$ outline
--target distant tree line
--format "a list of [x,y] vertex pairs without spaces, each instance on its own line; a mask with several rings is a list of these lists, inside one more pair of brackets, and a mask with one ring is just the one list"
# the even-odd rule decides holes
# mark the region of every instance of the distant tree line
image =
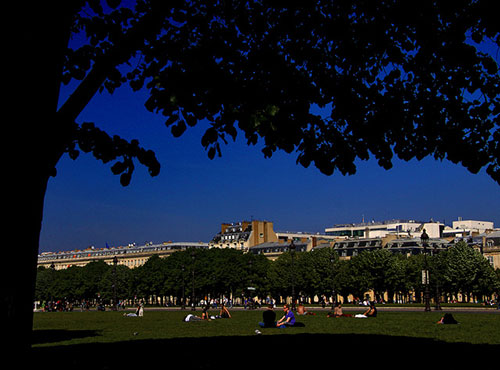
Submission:
[[484,257],[465,243],[459,242],[454,247],[433,256],[418,255],[408,256],[393,253],[384,249],[361,253],[348,260],[339,259],[337,252],[330,248],[317,249],[310,252],[284,253],[273,262],[262,255],[256,255],[231,249],[188,250],[175,252],[166,259],[154,255],[142,266],[132,269],[122,265],[109,265],[102,261],[90,263],[83,267],[72,267],[62,270],[40,267],[37,275],[36,300],[42,301],[65,300],[71,302],[103,302],[112,303],[115,297],[119,300],[127,300],[129,304],[140,300],[161,305],[172,304],[181,306],[183,297],[188,304],[207,298],[231,297],[235,299],[252,296],[261,299],[270,297],[278,301],[295,293],[295,298],[310,302],[320,299],[330,300],[334,295],[347,303],[349,296],[361,299],[371,290],[377,299],[385,299],[389,302],[420,302],[424,287],[422,283],[422,271],[427,264],[430,275],[430,291],[446,302],[461,297],[462,301],[483,301],[500,292],[500,269],[494,270]]

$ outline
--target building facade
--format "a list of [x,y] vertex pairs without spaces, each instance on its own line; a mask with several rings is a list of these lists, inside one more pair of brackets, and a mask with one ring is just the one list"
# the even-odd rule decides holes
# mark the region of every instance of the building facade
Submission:
[[422,233],[423,229],[425,229],[430,238],[440,238],[445,227],[442,223],[433,221],[427,222],[423,222],[411,220],[389,220],[387,221],[354,223],[352,224],[341,224],[325,229],[325,233],[328,235],[350,238],[361,238],[365,239],[370,238],[383,238],[389,235],[393,235],[397,237],[402,237],[406,236],[411,237],[419,237]]
[[94,248],[90,248],[83,250],[60,252],[51,252],[43,253],[38,256],[38,267],[54,268],[55,270],[64,269],[73,266],[84,266],[90,262],[99,261],[103,261],[111,265],[116,257],[117,264],[133,268],[143,265],[152,255],[158,255],[161,257],[166,257],[175,252],[181,250],[185,250],[189,248],[208,248],[208,243],[184,242],[166,242],[159,244],[150,244],[142,246],[132,246],[122,247],[102,248],[98,249]]
[[248,251],[248,248],[259,244],[278,241],[278,237],[273,228],[273,223],[268,221],[262,221],[255,220],[251,221],[246,221],[231,223],[223,223],[221,226],[221,231],[214,236],[208,244],[210,248],[231,248],[244,251]]
[[159,244],[106,248],[91,248],[75,251],[41,253],[38,257],[38,266],[62,269],[74,266],[84,266],[90,262],[102,260],[111,265],[116,258],[117,263],[132,268],[143,265],[153,254],[166,257],[177,251],[193,248],[231,248],[255,254],[263,254],[272,261],[289,250],[293,242],[295,252],[306,252],[319,248],[334,248],[341,258],[348,259],[364,251],[372,251],[385,248],[395,253],[410,255],[424,253],[421,237],[424,227],[429,237],[426,247],[428,253],[435,253],[450,247],[459,240],[464,240],[483,254],[494,268],[500,268],[500,231],[495,231],[493,223],[467,220],[465,224],[454,224],[456,233],[447,233],[443,224],[435,222],[420,223],[413,221],[387,221],[378,223],[337,225],[327,229],[326,234],[282,231],[275,233],[272,222],[255,220],[230,223],[223,223],[220,230],[209,243],[177,242],[167,242]]
[[443,236],[446,237],[463,237],[461,238],[480,235],[478,234],[490,233],[494,231],[494,223],[487,221],[467,220],[463,220],[459,217],[458,221],[453,221],[451,227],[446,226],[443,232]]
[[277,258],[283,253],[288,251],[292,242],[296,252],[304,252],[309,251],[316,246],[322,243],[326,243],[336,240],[338,237],[324,234],[287,231],[274,231],[274,227],[273,222],[267,221],[254,220],[252,221],[246,221],[221,224],[221,231],[215,235],[209,243],[209,248],[232,248],[255,254],[263,254],[268,258],[273,260]]
[[488,259],[489,263],[495,268],[500,268],[500,231],[493,231],[491,232],[486,232],[479,234],[471,235],[463,237],[456,237],[455,240],[457,241],[462,240],[475,249],[481,253],[484,257]]

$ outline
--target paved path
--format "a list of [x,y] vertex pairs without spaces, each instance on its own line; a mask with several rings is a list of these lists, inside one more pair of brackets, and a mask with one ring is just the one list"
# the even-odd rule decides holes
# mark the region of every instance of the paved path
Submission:
[[[443,307],[441,311],[436,311],[433,305],[431,307],[431,312],[444,312],[449,311],[453,312],[474,313],[481,313],[500,314],[500,310],[495,307],[461,307],[449,306]],[[380,312],[424,312],[424,307],[420,306],[411,307],[411,306],[400,307],[377,305],[377,310]],[[364,311],[368,307],[361,305],[343,305],[342,307],[343,311],[352,312]],[[306,311],[322,312],[326,313],[332,310],[330,305],[324,308],[315,306],[305,306]],[[180,307],[146,307],[145,310],[150,311],[179,311]],[[246,309],[240,306],[236,306],[228,309],[231,311],[243,311]],[[255,310],[265,310],[265,305],[260,308],[256,308]],[[216,311],[220,308],[210,308],[209,311]],[[196,306],[196,311],[202,311],[201,307]],[[274,310],[280,310],[282,306],[278,305]],[[185,311],[191,311],[190,307],[186,307]],[[130,308],[127,310],[134,310],[134,308]]]

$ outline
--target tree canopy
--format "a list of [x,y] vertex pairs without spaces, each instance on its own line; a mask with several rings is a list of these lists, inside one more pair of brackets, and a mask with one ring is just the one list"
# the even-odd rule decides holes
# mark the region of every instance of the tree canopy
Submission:
[[[394,155],[404,160],[429,156],[462,164],[474,174],[484,167],[496,181],[500,182],[498,121],[500,88],[497,53],[500,40],[490,1],[461,1],[445,4],[440,2],[366,1],[271,2],[261,1],[183,1],[171,2],[138,0],[135,8],[121,7],[119,1],[107,1],[113,9],[106,12],[96,1],[87,4],[91,11],[76,13],[73,31],[85,34],[88,43],[76,49],[66,49],[62,81],[82,80],[82,84],[58,112],[62,115],[85,104],[95,91],[104,88],[111,92],[126,82],[135,90],[146,88],[149,92],[146,109],[163,115],[174,136],[180,136],[187,128],[204,119],[211,124],[200,140],[211,158],[221,153],[221,143],[236,137],[239,128],[251,145],[263,139],[265,157],[278,150],[297,153],[297,162],[307,167],[312,163],[323,173],[355,174],[355,159],[368,160],[372,155],[382,167],[389,169]],[[66,150],[76,156],[75,144],[104,160],[112,150],[127,157],[113,166],[113,172],[121,174],[124,185],[130,180],[133,156],[149,166],[153,175],[160,168],[151,152],[139,150],[136,142],[127,145],[109,140],[94,126],[87,124],[75,127],[73,139]],[[492,54],[479,47],[486,43],[493,47]]]

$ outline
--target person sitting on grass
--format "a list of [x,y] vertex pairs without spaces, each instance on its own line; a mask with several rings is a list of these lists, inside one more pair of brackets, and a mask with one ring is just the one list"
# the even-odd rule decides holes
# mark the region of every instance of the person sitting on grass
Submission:
[[315,315],[315,313],[314,312],[310,312],[306,310],[305,306],[301,303],[300,303],[297,308],[297,314],[300,315]]
[[262,315],[263,319],[263,322],[259,322],[259,326],[263,328],[275,328],[276,326],[276,314],[273,309],[273,305],[271,303],[263,313]]
[[436,323],[441,324],[458,324],[458,323],[453,316],[449,313],[445,313],[443,317]]
[[211,320],[208,314],[208,306],[205,306],[203,309],[202,314],[201,316],[202,320],[210,321]]
[[376,317],[377,315],[377,310],[374,302],[370,302],[370,306],[363,314],[359,314],[354,317],[358,318],[363,318]]
[[376,317],[377,315],[377,309],[374,302],[370,302],[370,307],[365,311],[364,315],[368,317]]
[[136,309],[134,313],[128,313],[127,315],[125,312],[123,316],[132,317],[138,317],[138,316],[142,317],[143,315],[143,304],[141,303],[139,304],[138,304]]
[[337,302],[336,303],[334,309],[334,311],[327,314],[327,317],[352,317],[352,315],[350,314],[344,314],[343,311],[341,303]]
[[282,328],[291,327],[295,325],[295,317],[293,313],[290,309],[288,304],[283,305],[283,310],[286,314],[277,322],[276,327]]

